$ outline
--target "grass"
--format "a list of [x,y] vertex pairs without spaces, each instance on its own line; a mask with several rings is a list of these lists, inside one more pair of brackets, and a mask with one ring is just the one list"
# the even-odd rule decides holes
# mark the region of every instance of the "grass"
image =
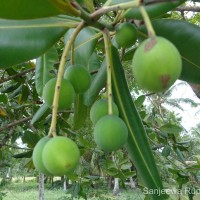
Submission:
[[[2,198],[4,199],[2,200],[37,200],[38,198],[38,184],[32,181],[30,182],[31,181],[23,183],[21,182],[16,182],[2,186],[0,186],[0,191],[4,193],[6,193],[6,196]],[[121,190],[121,191],[118,196],[113,196],[112,191],[107,189],[92,189],[88,191],[87,196],[88,196],[88,200],[142,200],[144,199],[144,195],[138,189],[134,190]],[[70,194],[66,191],[65,191],[61,188],[53,188],[49,186],[48,185],[45,189],[45,199],[50,200],[70,200],[72,199],[71,194]]]
[[[3,200],[37,200],[38,198],[38,184],[34,181],[28,181],[24,183],[20,181],[21,182],[13,182],[0,187],[0,194],[2,193],[6,193],[6,194],[3,198]],[[125,190],[121,189],[119,195],[117,196],[113,196],[112,191],[107,189],[104,187],[105,188],[95,189],[88,189],[87,194],[88,200],[143,200],[144,196],[142,192],[138,189],[134,189],[134,190],[129,189]],[[50,200],[71,200],[72,198],[70,193],[66,191],[63,190],[62,187],[57,186],[52,187],[51,185],[46,185],[45,188],[45,199]],[[169,199],[170,200],[176,200],[178,199],[178,195],[173,194]],[[189,200],[188,196],[183,194],[181,197],[181,200]],[[200,198],[200,194],[194,196],[193,200],[199,200]],[[80,200],[84,200],[81,197]],[[76,199],[75,197],[74,200]]]

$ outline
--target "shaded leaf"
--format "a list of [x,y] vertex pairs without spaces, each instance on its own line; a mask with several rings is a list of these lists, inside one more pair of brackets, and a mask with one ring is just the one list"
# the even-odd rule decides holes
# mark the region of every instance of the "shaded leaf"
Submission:
[[168,145],[167,145],[163,148],[162,152],[162,156],[167,157],[170,155],[171,151],[171,147]]
[[14,158],[31,158],[32,154],[32,150],[30,151],[29,151],[18,154],[13,155]]
[[82,94],[76,95],[75,106],[74,112],[75,110],[74,117],[74,129],[78,129],[82,127],[86,119],[87,115],[87,108],[83,103],[83,95]]
[[31,124],[34,124],[39,121],[45,118],[52,110],[45,104],[43,104],[37,111],[34,115],[31,121]]
[[50,79],[55,77],[54,73],[53,75],[54,65],[59,61],[58,54],[55,47],[50,48],[45,54],[36,59],[36,65],[35,76],[35,80],[36,90],[39,95],[42,96],[43,89],[45,85]]
[[174,134],[179,133],[183,131],[183,128],[177,125],[169,124],[167,124],[162,126],[161,125],[160,130],[166,133],[169,133]]
[[4,103],[5,105],[8,101],[8,97],[4,94],[0,94],[0,102]]
[[22,139],[23,143],[27,144],[29,148],[32,148],[36,145],[40,138],[39,135],[35,134],[34,133],[27,130],[26,132],[25,130],[24,136],[23,134]]

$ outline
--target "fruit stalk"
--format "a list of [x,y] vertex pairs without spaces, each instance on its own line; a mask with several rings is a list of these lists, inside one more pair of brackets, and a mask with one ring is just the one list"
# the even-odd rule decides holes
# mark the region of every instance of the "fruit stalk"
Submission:
[[111,72],[111,68],[113,65],[111,51],[111,40],[110,35],[108,29],[104,29],[103,34],[105,46],[105,53],[107,65],[107,90],[108,106],[108,114],[111,115],[113,114],[112,105],[112,89]]
[[68,54],[72,45],[78,34],[83,28],[85,26],[85,22],[84,21],[80,23],[74,31],[71,36],[64,48],[60,63],[58,71],[57,80],[56,84],[54,97],[52,109],[52,119],[50,128],[48,136],[51,136],[55,137],[56,135],[56,126],[57,120],[58,104],[59,100],[60,90],[62,79],[64,73],[64,69],[65,63],[67,59]]
[[151,37],[156,35],[152,25],[149,17],[144,7],[145,6],[140,6],[139,9],[143,17],[148,33],[148,36]]

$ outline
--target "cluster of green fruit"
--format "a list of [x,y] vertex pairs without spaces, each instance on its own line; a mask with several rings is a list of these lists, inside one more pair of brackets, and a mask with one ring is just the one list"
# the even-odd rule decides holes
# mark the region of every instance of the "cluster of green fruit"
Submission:
[[118,117],[119,113],[117,105],[113,102],[112,103],[112,109],[113,113],[112,115],[108,114],[108,100],[106,99],[100,99],[93,104],[90,111],[90,118],[92,122],[94,125],[94,130],[93,135],[94,133],[94,139],[96,143],[100,148],[106,152],[109,152],[117,150],[122,147],[126,143],[128,136],[128,130],[125,123],[124,122],[121,118]]
[[40,172],[46,175],[61,176],[65,175],[75,169],[79,163],[80,156],[80,152],[78,147],[74,141],[66,137],[62,136],[58,136],[51,138],[47,136],[39,140],[39,141],[36,145],[33,151],[32,157],[35,168]]
[[[69,67],[68,67],[65,72],[61,83],[59,101],[58,106],[58,110],[60,110],[69,109],[74,101],[75,95],[76,94],[81,94],[87,91],[90,86],[91,82],[91,78],[90,73],[83,67],[85,66],[77,65],[73,65]],[[52,107],[54,96],[57,78],[53,78],[46,83],[43,90],[43,98],[48,107]]]
[[[132,66],[134,77],[137,83],[143,88],[152,92],[162,92],[166,90],[173,85],[175,81],[179,78],[182,68],[182,63],[181,56],[176,47],[168,40],[162,37],[156,36],[150,36],[148,39],[144,40],[136,50],[133,57]],[[128,48],[132,46],[136,42],[137,38],[137,32],[136,28],[133,24],[125,22],[125,23],[119,25],[116,30],[116,40],[119,46],[124,48]]]

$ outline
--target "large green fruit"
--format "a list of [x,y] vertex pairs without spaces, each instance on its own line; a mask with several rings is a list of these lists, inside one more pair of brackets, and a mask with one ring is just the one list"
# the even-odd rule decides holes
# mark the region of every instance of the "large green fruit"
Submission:
[[[60,110],[69,109],[74,101],[75,95],[74,89],[72,85],[68,80],[64,79],[62,79],[62,81],[60,89],[60,93],[58,106],[58,110]],[[43,98],[48,107],[52,107],[54,97],[55,89],[57,78],[52,78],[54,79],[49,80],[44,87],[43,92]]]
[[139,46],[134,55],[132,65],[134,76],[137,83],[143,88],[148,90],[152,92],[160,92],[164,91],[170,87],[179,77],[181,73],[182,67],[182,62],[180,54],[175,46],[171,42],[166,39],[162,37],[152,37],[147,39]]
[[135,25],[128,22],[126,22],[121,24],[117,27],[116,32],[116,41],[120,47],[127,48],[131,47],[136,42],[137,38],[137,31]]
[[51,174],[46,168],[43,163],[42,157],[42,153],[45,146],[50,139],[51,138],[47,136],[45,137],[44,137],[38,141],[38,142],[34,148],[32,156],[33,163],[36,169],[40,172],[41,172],[46,175],[51,175]]
[[76,93],[79,94],[86,92],[89,88],[91,83],[91,77],[89,72],[83,66],[79,65],[74,65],[67,68],[64,74],[64,78],[69,80],[72,84]]
[[115,115],[107,115],[103,117],[102,117],[96,124],[94,128],[94,139],[97,145],[103,150],[107,152],[118,150],[120,148],[126,143],[128,136],[128,130],[124,121],[117,116]]
[[[90,118],[93,124],[97,124],[95,123],[101,118],[106,115],[108,115],[108,100],[106,99],[101,99],[97,101],[92,105],[90,112]],[[118,116],[119,115],[119,111],[117,105],[113,102],[112,101],[112,106],[113,114]]]
[[65,175],[69,172],[73,171],[77,166],[79,162],[80,157],[80,153],[78,148],[75,142],[68,138],[63,136],[58,136],[53,138],[44,146],[42,157],[44,165],[49,172],[56,176],[61,176]]

